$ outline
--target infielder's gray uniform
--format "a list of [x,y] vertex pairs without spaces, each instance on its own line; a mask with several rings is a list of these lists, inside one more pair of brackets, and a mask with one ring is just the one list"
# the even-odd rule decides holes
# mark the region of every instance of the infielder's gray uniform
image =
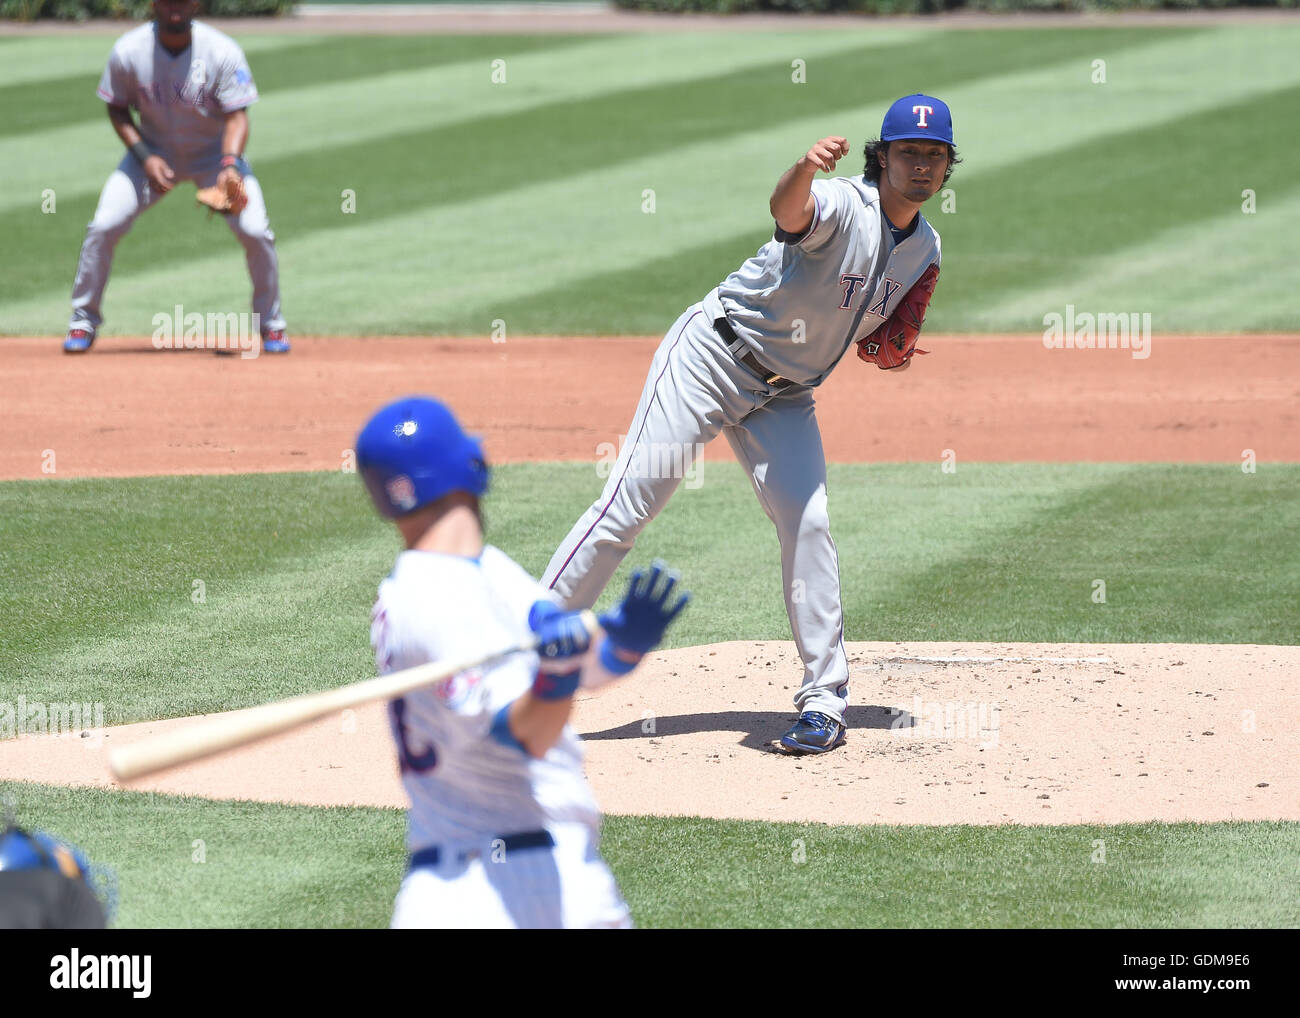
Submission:
[[[220,168],[224,115],[252,104],[259,97],[244,55],[236,41],[200,21],[192,22],[192,44],[178,56],[170,53],[158,42],[154,21],[140,26],[117,39],[98,86],[97,95],[108,104],[138,110],[140,135],[153,152],[163,157],[175,172],[176,181],[193,180],[199,188],[215,185]],[[81,250],[73,292],[70,328],[89,328],[93,333],[102,322],[101,306],[115,248],[139,214],[162,196],[154,192],[135,156],[127,153],[107,180]],[[261,332],[283,329],[276,251],[260,184],[246,165],[239,166],[248,203],[241,213],[224,217],[245,249],[253,290],[252,309],[259,315]]]
[[[689,462],[702,445],[723,431],[779,534],[786,604],[796,644],[805,665],[804,681],[794,700],[800,711],[820,711],[841,721],[847,703],[848,669],[844,647],[837,553],[829,532],[825,462],[812,394],[854,342],[878,328],[929,265],[940,263],[939,235],[918,212],[910,233],[897,242],[881,210],[878,192],[864,177],[814,180],[815,217],[802,236],[778,235],[678,319],[657,350],[624,446],[600,497],[578,521],[550,560],[542,581],[564,597],[570,608],[591,607],[646,523],[657,514],[682,480],[679,470],[663,468]],[[748,352],[767,370],[762,378],[738,359]],[[770,385],[765,378],[775,374],[785,378]]]

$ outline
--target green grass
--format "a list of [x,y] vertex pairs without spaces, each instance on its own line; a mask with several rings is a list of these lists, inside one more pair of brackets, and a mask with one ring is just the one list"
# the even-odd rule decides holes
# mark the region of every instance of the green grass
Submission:
[[[371,672],[367,619],[376,588],[399,549],[395,532],[375,516],[355,475],[296,474],[15,482],[0,485],[0,694],[22,691],[30,700],[104,702],[111,723],[227,709],[350,681]],[[1300,466],[1265,464],[1252,476],[1233,466],[1089,465],[960,465],[955,474],[941,474],[938,465],[832,465],[829,482],[833,528],[840,559],[848,640],[967,640],[1300,643],[1300,515],[1294,498]],[[680,568],[697,599],[670,633],[670,646],[689,646],[731,638],[789,640],[776,537],[738,466],[704,460],[695,490],[681,489],[641,538],[601,603],[620,595],[627,569],[660,556]],[[500,466],[486,508],[488,537],[539,576],[559,541],[601,488],[589,464],[533,464]],[[1098,579],[1105,581],[1105,604],[1092,601]]]
[[[1287,171],[1300,153],[1300,138],[1274,130],[1277,109],[1294,108],[1300,86],[1294,27],[943,31],[874,27],[872,31],[614,36],[299,39],[250,36],[246,41],[264,99],[252,111],[250,155],[269,199],[291,329],[303,333],[485,333],[501,317],[513,332],[657,334],[768,237],[767,199],[775,179],[815,138],[843,132],[858,149],[896,94],[927,89],[951,101],[964,162],[953,178],[957,212],[927,211],[944,236],[945,267],[929,324],[935,330],[1038,331],[1044,315],[1069,303],[1091,310],[1151,311],[1158,332],[1295,329],[1284,267],[1295,262],[1300,193]],[[71,64],[60,63],[49,39],[11,41],[15,71],[0,73],[0,174],[15,184],[0,202],[0,331],[44,334],[61,330],[81,233],[120,149],[93,94],[96,59],[83,40],[67,40]],[[108,333],[148,333],[153,313],[178,303],[210,310],[243,309],[249,290],[239,249],[219,224],[203,222],[184,189],[143,218],[120,246],[106,308]],[[57,213],[42,214],[39,198],[47,188],[57,194]],[[339,211],[344,188],[356,192],[356,214]],[[791,82],[793,60],[806,61],[807,83]],[[491,61],[505,60],[506,83],[492,83]],[[1256,192],[1257,213],[1240,211],[1246,189]],[[1092,82],[1094,60],[1106,61],[1107,80]],[[655,213],[642,212],[645,190],[655,191]],[[861,156],[852,155],[840,172],[857,172]]]
[[[512,332],[657,334],[768,238],[767,197],[776,178],[816,137],[842,132],[858,150],[896,94],[928,90],[951,101],[964,163],[953,178],[956,212],[926,211],[944,236],[944,273],[927,326],[935,330],[1038,331],[1048,311],[1152,311],[1156,332],[1295,329],[1290,267],[1300,230],[1299,139],[1275,126],[1300,98],[1299,30],[1229,26],[1209,28],[940,31],[873,26],[861,32],[465,37],[242,37],[264,100],[253,108],[250,155],[269,198],[291,330],[301,333],[485,333],[499,317]],[[351,475],[299,474],[0,483],[0,698],[106,703],[109,724],[245,706],[370,675],[368,608],[398,548]],[[932,465],[832,466],[829,483],[849,639],[1300,643],[1300,466],[1264,464],[1251,476],[1234,466],[962,464],[952,476]],[[641,926],[1295,926],[1300,823],[1084,827],[841,827],[610,816],[603,847]],[[122,926],[383,926],[403,871],[401,811],[291,807],[13,784],[21,819],[69,838],[119,874]],[[106,175],[122,154],[94,91],[110,39],[44,37],[4,41],[0,118],[0,333],[61,332],[78,246]],[[669,636],[672,647],[739,638],[788,640],[776,538],[739,469],[705,460],[700,489],[682,491],[639,541],[629,566],[660,555],[681,568],[697,599]],[[159,309],[242,310],[249,291],[241,254],[225,229],[194,212],[187,187],[143,218],[120,246],[106,306],[109,333],[146,333]],[[539,464],[499,467],[487,512],[490,538],[535,575],[602,485],[589,464]],[[342,190],[356,191],[357,213],[340,212]],[[794,59],[806,61],[807,83],[791,82]],[[1255,192],[1258,212],[1242,213],[1242,190]],[[54,215],[40,211],[45,190],[58,196]],[[1106,61],[1106,83],[1091,81],[1095,60]]]
[[14,802],[18,822],[56,834],[81,848],[93,864],[113,871],[119,906],[114,925],[126,928],[149,927],[373,927],[386,925],[404,864],[402,849],[404,812],[361,808],[305,808],[246,802],[224,802],[153,794],[64,788],[0,782],[0,790]]
[[[1295,895],[1278,894],[1300,866],[1300,824],[1279,822],[1040,827],[860,827],[608,816],[601,846],[640,927],[1287,927],[1300,922]],[[93,862],[115,871],[120,906],[115,924],[124,927],[372,927],[386,925],[402,871],[404,822],[401,810],[301,807],[9,784],[21,823],[51,831],[83,848]]]

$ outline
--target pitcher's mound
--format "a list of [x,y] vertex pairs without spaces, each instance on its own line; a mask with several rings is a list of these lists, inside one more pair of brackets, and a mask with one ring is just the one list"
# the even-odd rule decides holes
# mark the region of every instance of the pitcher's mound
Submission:
[[[791,701],[803,671],[789,642],[733,642],[657,653],[632,676],[578,702],[574,721],[586,744],[588,773],[602,807],[608,813],[679,815],[846,824],[1110,823],[1155,820],[1300,819],[1300,693],[1291,677],[1300,672],[1300,648],[1250,645],[1072,645],[908,643],[848,643],[852,677],[847,744],[823,756],[788,756],[776,744],[797,715]],[[210,798],[405,807],[383,705],[371,705],[278,738],[147,779],[131,787]],[[0,742],[0,777],[61,784],[111,786],[104,751],[196,720],[187,718],[110,728],[87,739],[33,735]]]

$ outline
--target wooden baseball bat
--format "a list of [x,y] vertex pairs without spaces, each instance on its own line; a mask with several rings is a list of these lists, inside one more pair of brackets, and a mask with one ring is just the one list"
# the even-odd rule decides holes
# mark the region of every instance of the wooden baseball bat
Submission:
[[[166,733],[109,752],[109,764],[114,777],[123,782],[285,732],[330,714],[373,701],[390,699],[510,655],[537,649],[537,638],[531,637],[521,643],[464,660],[449,662],[432,662],[325,691],[316,692],[237,711],[226,716]],[[592,611],[581,612],[582,621],[594,639],[601,629]]]

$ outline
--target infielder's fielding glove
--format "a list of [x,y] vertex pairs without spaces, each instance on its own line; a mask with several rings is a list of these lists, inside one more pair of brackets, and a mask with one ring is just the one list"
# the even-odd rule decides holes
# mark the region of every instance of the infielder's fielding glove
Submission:
[[916,346],[927,309],[939,275],[939,265],[931,264],[899,303],[891,316],[869,335],[858,342],[858,356],[863,360],[875,364],[882,369],[898,368],[907,363],[914,353],[927,354],[926,350],[918,350]]
[[223,170],[215,185],[211,187],[198,189],[196,199],[199,204],[214,212],[225,214],[238,214],[247,206],[247,197],[244,190],[242,178],[235,170],[228,168]]

